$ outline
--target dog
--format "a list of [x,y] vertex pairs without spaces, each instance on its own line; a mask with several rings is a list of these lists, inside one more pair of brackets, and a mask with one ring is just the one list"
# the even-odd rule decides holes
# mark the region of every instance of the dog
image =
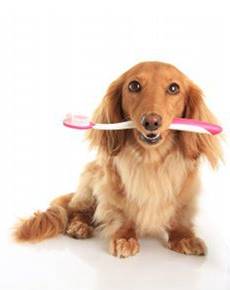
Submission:
[[131,120],[135,123],[136,129],[107,131],[97,130],[90,130],[87,136],[91,146],[97,149],[97,155],[96,160],[88,164],[82,174],[76,192],[59,197],[53,201],[48,209],[44,212],[37,212],[30,218],[19,222],[16,226],[14,234],[17,241],[25,241],[36,242],[53,237],[61,233],[77,239],[91,238],[95,230],[108,239],[109,251],[112,255],[122,258],[132,256],[138,253],[140,248],[138,238],[145,236],[154,236],[159,233],[167,233],[167,247],[175,252],[191,255],[206,255],[206,244],[195,234],[193,220],[196,213],[198,195],[200,190],[199,169],[202,157],[206,157],[214,169],[221,158],[221,150],[218,138],[211,135],[169,130],[169,126],[175,117],[196,119],[209,122],[216,123],[216,119],[207,107],[203,99],[202,91],[191,80],[175,67],[169,64],[158,62],[144,62],[136,65],[124,73],[110,85],[100,105],[95,112],[93,119],[96,123],[113,123]]

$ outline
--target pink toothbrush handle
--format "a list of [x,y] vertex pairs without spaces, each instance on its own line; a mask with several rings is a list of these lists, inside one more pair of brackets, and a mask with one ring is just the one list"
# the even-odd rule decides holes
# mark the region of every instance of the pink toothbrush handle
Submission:
[[214,135],[221,133],[223,129],[220,126],[206,122],[193,119],[181,118],[175,118],[172,123],[172,125],[186,125],[199,128],[206,131],[211,134]]

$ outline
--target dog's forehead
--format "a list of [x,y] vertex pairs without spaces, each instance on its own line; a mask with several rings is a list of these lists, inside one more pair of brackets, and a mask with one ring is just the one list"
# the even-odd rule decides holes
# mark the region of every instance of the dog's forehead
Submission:
[[128,71],[127,72],[127,76],[130,77],[136,77],[140,79],[144,79],[153,80],[159,79],[163,80],[163,79],[167,80],[180,79],[185,78],[185,75],[175,67],[172,65],[166,63],[156,62],[147,62],[143,63],[140,63],[133,67]]

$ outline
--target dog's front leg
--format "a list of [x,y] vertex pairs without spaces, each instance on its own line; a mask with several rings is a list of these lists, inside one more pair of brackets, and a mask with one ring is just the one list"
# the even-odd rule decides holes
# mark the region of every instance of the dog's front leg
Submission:
[[179,214],[176,215],[172,221],[170,229],[168,229],[169,240],[168,241],[168,248],[179,253],[190,255],[196,255],[201,256],[206,254],[207,250],[206,246],[203,240],[197,237],[194,230],[191,213],[190,204],[179,211]]
[[109,239],[109,253],[120,258],[125,258],[134,255],[138,253],[140,248],[135,229],[135,225],[126,217],[124,212],[122,208],[118,207],[113,204],[109,203],[99,203],[95,213],[95,218],[98,222],[100,226],[99,227],[102,235]]
[[175,213],[170,222],[170,226],[168,229],[169,240],[168,241],[168,247],[172,250],[181,253],[189,255],[205,255],[207,251],[206,245],[200,238],[196,236],[193,223],[194,217],[196,213],[197,203],[197,198],[199,191],[199,181],[198,172],[196,168],[192,173],[189,174],[187,179],[178,197],[178,207]]

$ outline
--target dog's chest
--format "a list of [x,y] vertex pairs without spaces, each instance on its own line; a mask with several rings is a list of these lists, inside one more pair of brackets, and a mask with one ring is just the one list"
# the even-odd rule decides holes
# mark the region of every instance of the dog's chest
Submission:
[[142,162],[141,158],[136,157],[129,160],[126,155],[117,162],[117,167],[125,188],[125,193],[127,196],[126,210],[135,222],[138,229],[144,234],[150,234],[155,230],[153,229],[161,228],[167,225],[175,210],[176,206],[176,196],[180,191],[185,180],[187,172],[187,165],[180,153],[181,152],[175,152],[168,155],[159,162],[154,163]]

